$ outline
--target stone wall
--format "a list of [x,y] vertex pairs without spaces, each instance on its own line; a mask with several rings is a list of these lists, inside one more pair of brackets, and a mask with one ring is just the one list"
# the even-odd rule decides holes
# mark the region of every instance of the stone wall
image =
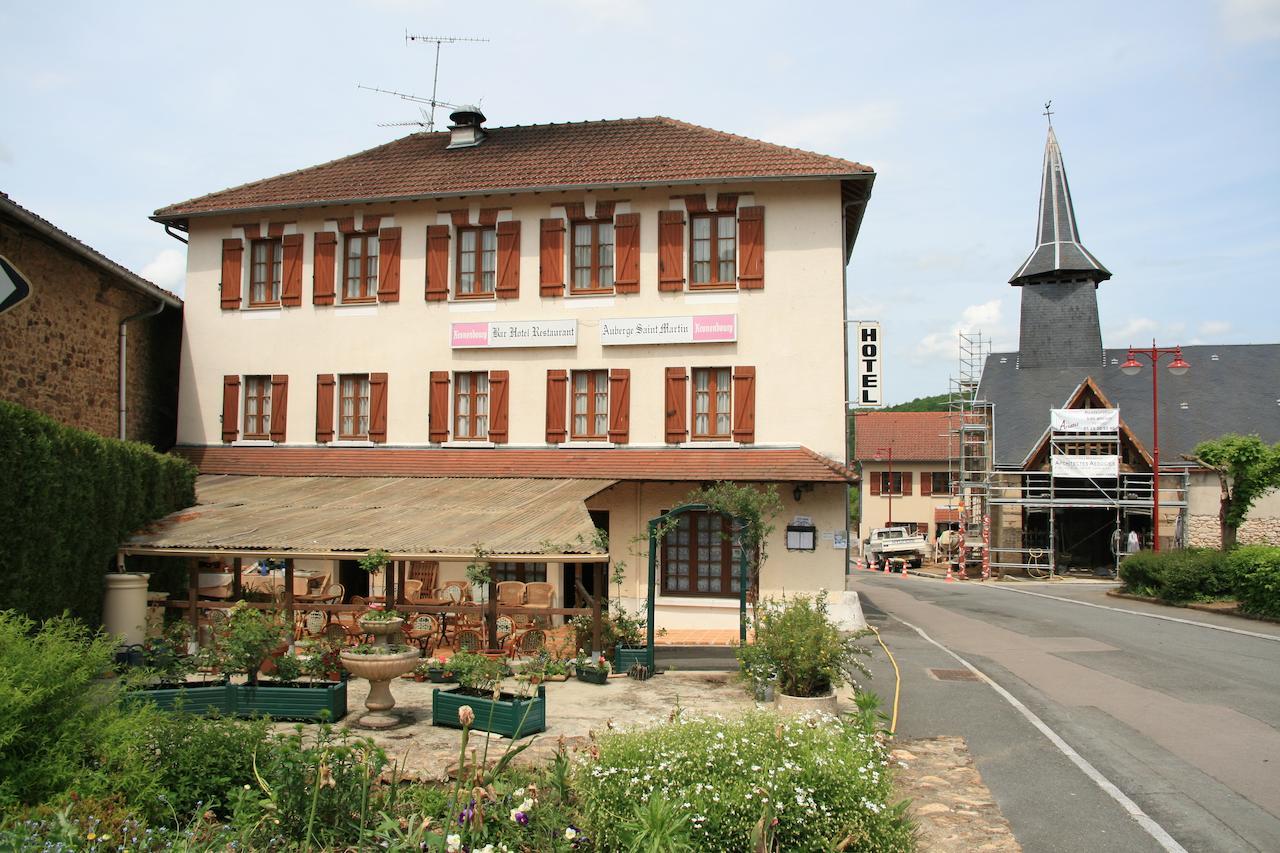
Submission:
[[[110,437],[118,437],[118,323],[125,317],[152,308],[157,302],[107,272],[14,222],[0,220],[0,252],[33,284],[31,297],[0,316],[0,397],[47,414],[64,423]],[[175,441],[181,310],[168,307],[157,316],[131,322],[128,327],[128,437],[167,450]]]
[[[1237,540],[1240,545],[1261,544],[1280,546],[1280,518],[1272,517],[1255,517],[1251,515],[1238,530]],[[1188,545],[1192,547],[1203,547],[1216,548],[1220,546],[1221,539],[1218,516],[1191,516],[1188,528]]]

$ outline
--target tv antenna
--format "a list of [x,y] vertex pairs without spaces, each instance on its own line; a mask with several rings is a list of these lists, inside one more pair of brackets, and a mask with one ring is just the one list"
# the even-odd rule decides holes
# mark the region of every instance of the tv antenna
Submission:
[[440,52],[441,46],[445,44],[468,43],[488,43],[488,39],[479,38],[419,35],[409,34],[406,29],[405,34],[406,45],[412,42],[416,42],[435,45],[435,55],[432,94],[430,100],[430,114],[427,120],[427,127],[428,131],[434,130],[434,115],[437,104],[453,107],[437,100],[437,92]]

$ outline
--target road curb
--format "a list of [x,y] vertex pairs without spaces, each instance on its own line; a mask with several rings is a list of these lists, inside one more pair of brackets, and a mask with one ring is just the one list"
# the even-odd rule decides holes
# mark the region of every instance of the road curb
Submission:
[[1184,609],[1190,609],[1208,613],[1230,616],[1246,620],[1276,624],[1280,624],[1280,619],[1250,614],[1234,610],[1225,610],[1193,602],[1183,603],[1168,602],[1158,598],[1127,593],[1116,590],[1110,590],[1106,594],[1111,597],[1138,601],[1170,607]]

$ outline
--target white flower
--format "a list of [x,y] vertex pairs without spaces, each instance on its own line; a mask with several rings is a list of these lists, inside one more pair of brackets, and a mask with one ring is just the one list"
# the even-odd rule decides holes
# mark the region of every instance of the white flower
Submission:
[[533,800],[528,798],[524,799],[519,808],[520,811],[527,813],[532,810],[533,804]]
[[565,830],[564,836],[567,841],[573,841],[577,836],[577,831],[572,827],[567,827]]
[[448,853],[459,853],[462,843],[460,834],[455,833],[447,836],[446,841]]
[[493,844],[489,842],[485,847],[477,849],[474,853],[495,853],[495,849]]

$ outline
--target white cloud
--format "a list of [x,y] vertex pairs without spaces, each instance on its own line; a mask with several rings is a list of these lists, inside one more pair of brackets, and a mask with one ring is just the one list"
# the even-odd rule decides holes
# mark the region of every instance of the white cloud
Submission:
[[182,296],[185,289],[185,280],[186,258],[184,251],[176,249],[164,249],[150,262],[142,268],[140,275],[159,286]]
[[1202,322],[1199,327],[1199,331],[1201,335],[1210,336],[1216,336],[1223,335],[1231,330],[1231,325],[1228,321],[1214,320]]
[[987,302],[968,306],[962,310],[959,321],[952,325],[948,331],[931,332],[922,338],[914,354],[918,361],[939,358],[953,359],[958,357],[958,336],[961,332],[972,333],[981,331],[987,341],[995,341],[1006,332],[1002,326],[1003,304],[1002,299],[994,299]]
[[1123,340],[1131,343],[1140,336],[1150,336],[1157,330],[1157,323],[1150,318],[1141,317],[1130,320],[1122,326],[1108,333],[1107,338],[1111,340]]
[[883,100],[867,102],[848,108],[830,110],[803,115],[774,115],[760,130],[759,136],[772,142],[808,150],[824,151],[847,150],[854,141],[863,141],[886,133],[898,127],[901,110],[896,102]]
[[1280,39],[1280,0],[1221,0],[1221,14],[1224,31],[1230,40],[1241,42],[1254,42]]

